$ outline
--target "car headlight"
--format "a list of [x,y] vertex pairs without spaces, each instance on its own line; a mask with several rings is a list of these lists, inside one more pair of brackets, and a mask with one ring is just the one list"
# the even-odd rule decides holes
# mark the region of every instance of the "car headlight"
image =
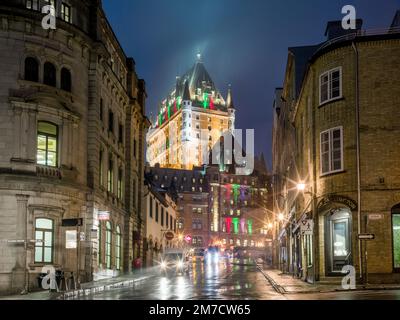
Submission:
[[160,265],[162,269],[166,269],[167,268],[167,264],[163,261],[163,263],[162,261]]
[[180,260],[177,264],[178,269],[179,268],[183,268],[184,267],[184,263],[181,261]]

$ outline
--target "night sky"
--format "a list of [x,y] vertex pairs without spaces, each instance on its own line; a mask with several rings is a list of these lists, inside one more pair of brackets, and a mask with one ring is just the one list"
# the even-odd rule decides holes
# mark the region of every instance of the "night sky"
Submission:
[[147,114],[156,112],[158,104],[175,85],[175,77],[182,74],[194,64],[197,52],[201,52],[206,67],[221,93],[226,96],[228,84],[232,84],[234,101],[237,108],[236,127],[240,129],[254,128],[256,135],[256,153],[265,152],[270,167],[272,133],[272,107],[274,88],[282,86],[287,58],[287,48],[293,46],[311,45],[322,42],[327,21],[342,19],[341,8],[349,3],[357,8],[357,18],[364,18],[364,28],[370,29],[385,28],[389,26],[397,9],[400,9],[400,0],[366,0],[354,1],[314,0],[310,1],[288,0],[119,0],[103,0],[103,5],[108,18],[127,55],[135,58],[138,75],[146,80],[148,93]]

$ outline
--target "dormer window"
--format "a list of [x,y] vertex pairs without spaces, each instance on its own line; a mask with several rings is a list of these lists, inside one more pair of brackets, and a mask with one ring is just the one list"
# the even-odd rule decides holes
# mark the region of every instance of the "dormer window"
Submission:
[[68,5],[64,3],[62,3],[61,8],[61,19],[65,21],[66,22],[71,23],[71,7]]

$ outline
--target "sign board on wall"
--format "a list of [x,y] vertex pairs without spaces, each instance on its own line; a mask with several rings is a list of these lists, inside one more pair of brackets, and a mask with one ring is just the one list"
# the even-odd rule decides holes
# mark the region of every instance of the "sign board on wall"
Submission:
[[110,212],[108,211],[98,211],[98,220],[101,221],[106,221],[110,219]]
[[369,220],[381,220],[383,219],[383,215],[381,214],[369,214],[368,217]]
[[314,223],[315,222],[311,219],[307,219],[300,222],[300,227],[301,235],[313,235]]
[[75,230],[67,230],[66,233],[66,249],[76,249],[77,247],[77,231]]

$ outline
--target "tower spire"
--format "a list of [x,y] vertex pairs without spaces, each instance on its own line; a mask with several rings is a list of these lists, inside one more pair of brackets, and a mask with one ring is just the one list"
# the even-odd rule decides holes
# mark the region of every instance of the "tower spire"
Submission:
[[186,80],[185,83],[184,91],[183,96],[183,101],[190,101],[191,99],[189,87],[189,80]]
[[230,109],[235,109],[232,97],[232,94],[231,85],[229,84],[227,99],[226,104],[227,104],[227,108]]

